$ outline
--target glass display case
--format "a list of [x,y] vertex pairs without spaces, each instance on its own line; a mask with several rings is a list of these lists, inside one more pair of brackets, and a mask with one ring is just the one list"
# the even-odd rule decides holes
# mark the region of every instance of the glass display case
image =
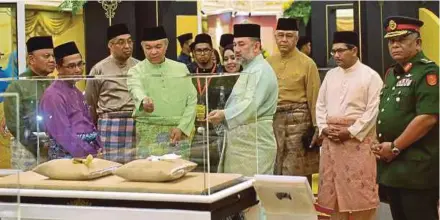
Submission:
[[[255,75],[246,73],[215,75],[192,75],[177,77],[166,77],[161,74],[155,75],[147,74],[138,78],[117,76],[111,77],[70,77],[21,77],[17,79],[0,79],[9,83],[9,88],[1,94],[5,99],[4,106],[7,128],[13,136],[10,146],[11,154],[11,169],[3,170],[0,179],[0,219],[69,219],[74,217],[121,219],[143,219],[147,213],[150,219],[226,219],[240,216],[242,212],[258,204],[256,193],[252,185],[253,174],[272,174],[276,155],[276,146],[272,128],[272,109],[257,108],[265,102],[264,94],[272,91],[257,91]],[[177,159],[196,165],[186,170],[174,167],[151,165],[155,161],[170,163]],[[113,90],[107,94],[103,90],[107,83],[128,83],[129,93]],[[82,179],[58,179],[50,175],[65,176],[75,172],[78,167],[71,164],[81,165]],[[98,171],[101,176],[97,177],[93,165],[99,160],[112,162],[110,166]],[[125,106],[132,106],[131,111],[110,108],[128,100]],[[125,167],[134,180],[118,174]],[[137,161],[150,161],[135,168],[128,166]],[[166,175],[174,176],[169,181],[154,176]],[[65,166],[55,161],[71,161]],[[82,87],[80,81],[86,81],[86,86]],[[93,171],[93,177],[86,175]],[[51,171],[42,171],[43,167]]]

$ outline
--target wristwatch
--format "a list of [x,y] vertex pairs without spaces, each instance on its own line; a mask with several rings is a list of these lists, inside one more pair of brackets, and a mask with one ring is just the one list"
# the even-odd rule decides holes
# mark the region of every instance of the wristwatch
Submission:
[[394,142],[391,143],[391,147],[392,149],[391,150],[394,156],[395,155],[396,156],[400,154],[401,150],[400,152],[400,149],[395,146]]

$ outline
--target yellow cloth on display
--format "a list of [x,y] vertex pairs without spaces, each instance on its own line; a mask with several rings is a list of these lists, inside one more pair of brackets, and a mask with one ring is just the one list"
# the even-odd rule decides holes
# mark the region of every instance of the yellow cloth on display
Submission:
[[192,162],[181,159],[162,160],[154,161],[147,159],[139,159],[126,164],[116,170],[115,170],[114,174],[123,178],[130,181],[147,182],[162,182],[174,180],[181,178],[189,172],[196,168],[197,164]]
[[112,174],[115,169],[121,166],[121,164],[114,162],[92,157],[90,154],[86,159],[57,159],[46,162],[37,166],[33,171],[44,176],[48,177],[52,179],[63,180],[84,180],[93,179],[101,177]]

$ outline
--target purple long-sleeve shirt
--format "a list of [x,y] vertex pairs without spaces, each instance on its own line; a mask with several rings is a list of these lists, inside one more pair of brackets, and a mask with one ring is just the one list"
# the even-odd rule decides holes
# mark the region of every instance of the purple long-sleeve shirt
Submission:
[[[45,91],[40,102],[40,110],[43,115],[43,121],[47,132],[50,137],[54,139],[56,143],[62,146],[64,150],[71,154],[74,157],[83,157],[89,154],[96,154],[98,149],[87,142],[80,139],[77,135],[87,133],[96,132],[96,128],[92,121],[84,96],[72,83],[65,81],[54,81]],[[97,141],[98,148],[101,145],[98,136]]]

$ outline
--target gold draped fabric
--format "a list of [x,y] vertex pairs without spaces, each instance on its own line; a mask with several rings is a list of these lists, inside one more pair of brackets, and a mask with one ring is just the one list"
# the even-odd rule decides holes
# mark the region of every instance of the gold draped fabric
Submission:
[[354,21],[353,17],[338,17],[336,21],[337,29],[337,31],[354,31]]
[[[53,36],[54,44],[56,46],[69,41],[74,41],[83,57],[85,59],[84,23],[82,14],[73,15],[68,12],[61,12],[56,9],[50,8],[46,10],[25,9],[25,28],[26,40],[34,36]],[[11,135],[5,128],[3,109],[3,103],[0,103],[0,169],[10,168],[10,143]],[[10,17],[0,16],[0,24],[6,26],[2,29],[2,34],[11,36],[11,39],[1,39],[5,40],[0,43],[0,48],[8,48],[12,43],[12,53],[16,48],[16,36],[17,30],[15,16]],[[80,90],[84,90],[85,85],[84,80],[76,84]],[[4,56],[9,58],[9,53]],[[56,70],[52,75],[57,75]],[[7,67],[1,63],[4,68]]]
[[26,24],[25,32],[27,38],[35,36],[49,35],[56,36],[61,35],[69,29],[73,24],[73,18],[71,13],[61,12],[42,11],[32,10],[26,10],[25,16]]
[[[27,39],[34,36],[52,36],[54,41],[54,46],[60,45],[69,41],[74,41],[83,57],[85,60],[85,50],[84,27],[83,17],[82,14],[74,15],[69,12],[61,12],[57,10],[38,10],[28,9],[25,13],[26,26],[25,30]],[[81,81],[77,83],[77,87],[82,91],[85,89],[85,81]],[[58,73],[56,69],[52,75],[57,75]]]

